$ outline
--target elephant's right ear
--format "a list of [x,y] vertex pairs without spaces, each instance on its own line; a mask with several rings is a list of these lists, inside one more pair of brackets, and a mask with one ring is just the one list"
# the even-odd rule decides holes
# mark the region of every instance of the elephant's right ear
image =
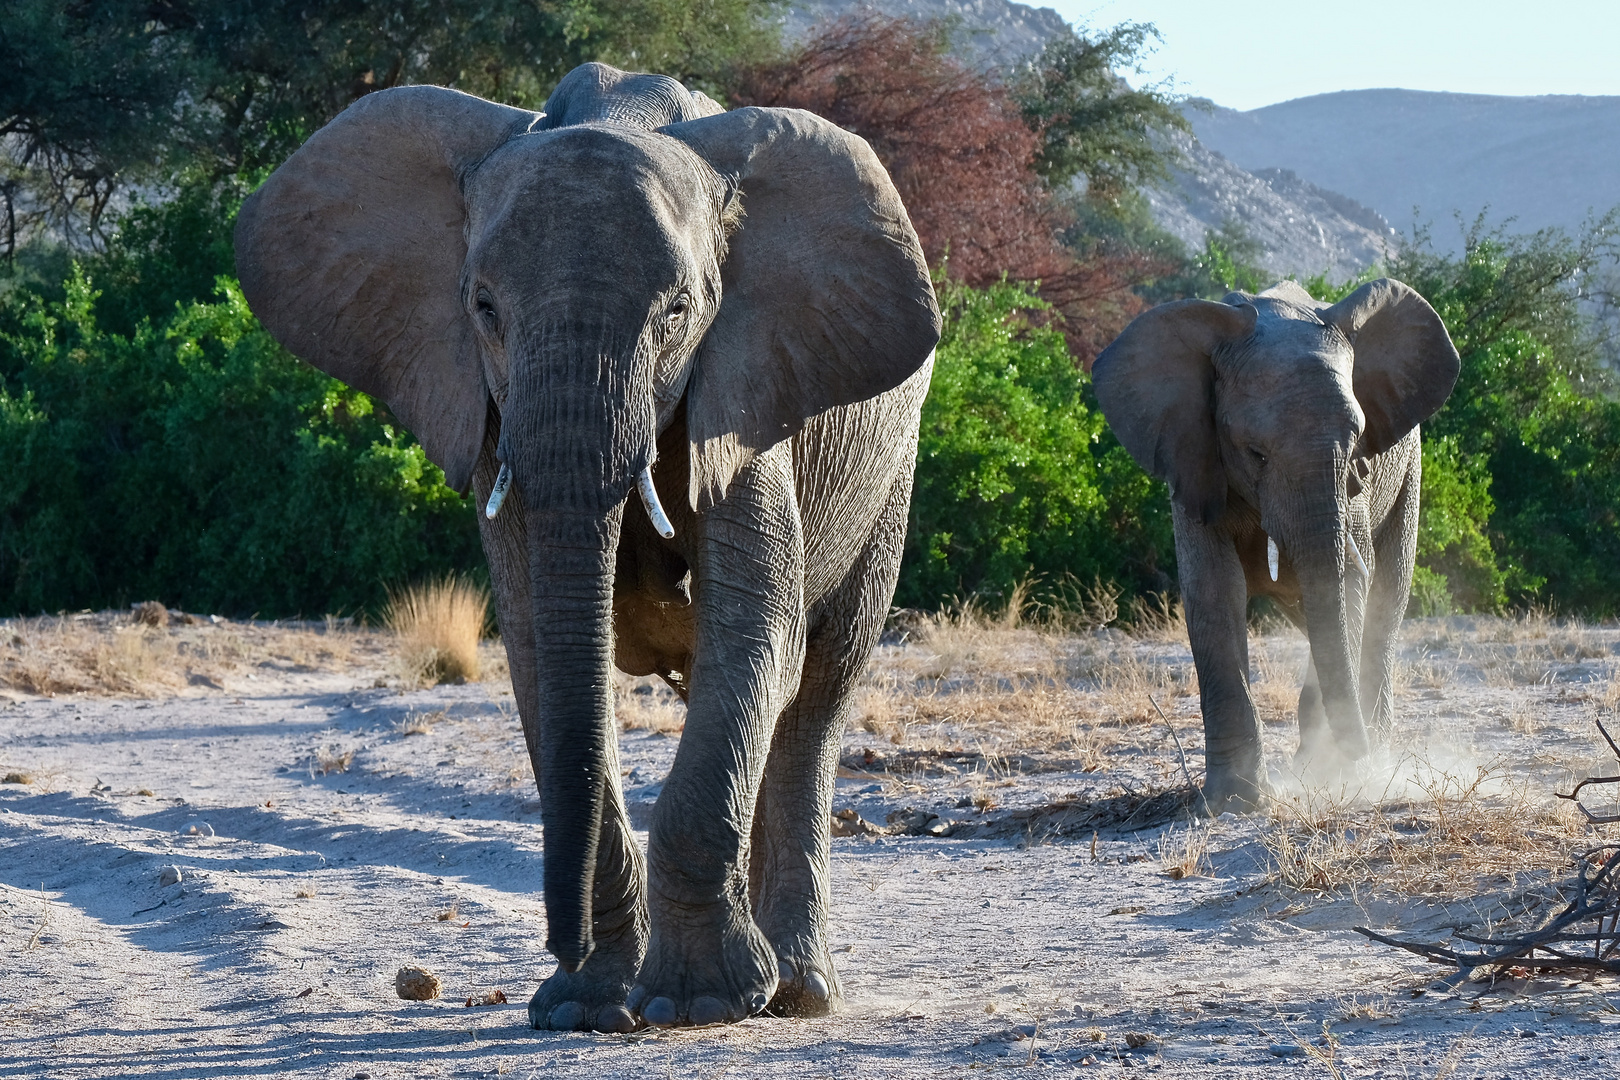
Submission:
[[895,388],[924,366],[940,336],[941,319],[926,263],[913,227],[884,167],[864,140],[807,111],[752,107],[662,127],[660,131],[687,144],[740,191],[743,216],[721,269],[722,302],[697,355],[687,392],[687,425],[691,448],[691,501],[699,510],[723,498],[731,478],[757,453],[797,433],[808,418],[833,407],[859,402]]
[[1221,344],[1243,339],[1254,332],[1257,312],[1253,305],[1184,300],[1157,306],[1137,317],[1094,361],[1092,376],[1100,405],[1110,426],[1132,457],[1146,470],[1169,485],[1173,499],[1196,520],[1211,525],[1225,512],[1227,481],[1215,437],[1212,354]]
[[271,333],[294,354],[345,383],[383,400],[446,475],[449,486],[465,492],[481,446],[487,395],[470,319],[465,315],[460,278],[466,254],[463,176],[496,148],[529,128],[539,116],[441,87],[413,86],[380,91],[362,98],[311,137],[243,205],[235,231],[237,268],[246,300]]

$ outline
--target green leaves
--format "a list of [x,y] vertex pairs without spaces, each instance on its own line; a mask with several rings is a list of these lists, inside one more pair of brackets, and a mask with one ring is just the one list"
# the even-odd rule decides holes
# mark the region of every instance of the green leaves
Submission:
[[1050,324],[1051,308],[1019,286],[1005,283],[983,290],[943,282],[940,293],[947,326],[937,353],[931,390],[924,407],[907,549],[896,601],[908,606],[933,607],[954,597],[1008,595],[1016,583],[1037,576],[1054,592],[1068,575],[1087,581],[1097,577],[1139,588],[1164,589],[1167,583],[1160,561],[1170,559],[1169,507],[1163,489],[1139,470],[1113,438],[1090,395],[1089,379],[1076,367],[1060,331]]
[[164,318],[143,317],[128,336],[101,329],[97,315],[110,303],[77,267],[59,300],[12,293],[0,310],[0,448],[9,464],[0,491],[0,608],[9,613],[123,604],[152,596],[192,610],[287,615],[349,610],[381,602],[383,585],[446,569],[474,571],[482,566],[472,508],[448,489],[419,446],[371,401],[291,357],[257,324],[233,280],[220,278],[216,302],[178,305]]

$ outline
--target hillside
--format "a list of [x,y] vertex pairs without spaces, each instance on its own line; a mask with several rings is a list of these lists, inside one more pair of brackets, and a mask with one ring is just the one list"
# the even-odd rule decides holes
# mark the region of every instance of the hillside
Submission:
[[1513,218],[1515,232],[1554,226],[1576,228],[1591,210],[1600,213],[1620,203],[1620,97],[1508,97],[1380,89],[1338,92],[1302,98],[1245,112],[1215,107],[1212,113],[1189,112],[1199,140],[1245,170],[1283,167],[1367,204],[1404,230],[1415,219],[1432,225],[1437,246],[1452,247],[1459,236],[1455,213],[1470,221],[1483,210],[1494,224]]
[[[1235,222],[1260,246],[1259,262],[1274,275],[1327,273],[1334,278],[1348,278],[1381,256],[1395,235],[1378,213],[1316,183],[1321,178],[1303,169],[1300,176],[1275,170],[1259,175],[1189,139],[1180,142],[1186,158],[1167,189],[1147,192],[1157,224],[1196,250],[1202,247],[1207,233]],[[1035,52],[1048,41],[1067,32],[1068,25],[1056,11],[1003,0],[796,0],[783,19],[788,40],[800,39],[820,19],[873,10],[894,16],[954,20],[956,49],[976,63],[1004,68]]]
[[1257,263],[1275,275],[1327,273],[1334,280],[1349,279],[1397,245],[1394,230],[1378,213],[1340,194],[1322,188],[1285,169],[1267,169],[1249,173],[1195,139],[1183,136],[1177,140],[1185,164],[1173,170],[1173,183],[1164,189],[1147,189],[1146,194],[1157,223],[1195,250],[1202,247],[1207,232],[1233,223],[1258,245]]

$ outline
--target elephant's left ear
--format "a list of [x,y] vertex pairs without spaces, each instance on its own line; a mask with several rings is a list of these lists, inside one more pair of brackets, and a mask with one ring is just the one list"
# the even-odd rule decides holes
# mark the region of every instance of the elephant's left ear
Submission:
[[897,387],[926,363],[940,335],[941,317],[919,241],[887,172],[864,140],[806,111],[752,107],[663,127],[660,131],[685,143],[739,188],[744,216],[722,268],[723,301],[697,356],[688,387],[687,422],[692,454],[692,506],[700,510],[723,498],[731,479],[755,454],[798,432],[808,418],[833,407],[861,401]]
[[1440,317],[1421,295],[1402,282],[1385,278],[1368,283],[1337,304],[1319,313],[1323,322],[1340,330],[1351,341],[1354,351],[1353,390],[1367,420],[1361,447],[1366,454],[1382,453],[1443,406],[1458,377],[1461,361]]

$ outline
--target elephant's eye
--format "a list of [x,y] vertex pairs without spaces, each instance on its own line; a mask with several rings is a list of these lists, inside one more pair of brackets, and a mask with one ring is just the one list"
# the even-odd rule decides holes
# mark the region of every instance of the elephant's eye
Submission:
[[690,296],[683,292],[675,298],[669,310],[667,317],[671,324],[678,324],[686,315],[690,306]]
[[491,295],[485,290],[479,289],[475,299],[475,306],[478,314],[488,328],[492,331],[497,327],[498,317]]
[[1267,462],[1267,456],[1257,448],[1250,446],[1248,450],[1258,464],[1264,466]]

